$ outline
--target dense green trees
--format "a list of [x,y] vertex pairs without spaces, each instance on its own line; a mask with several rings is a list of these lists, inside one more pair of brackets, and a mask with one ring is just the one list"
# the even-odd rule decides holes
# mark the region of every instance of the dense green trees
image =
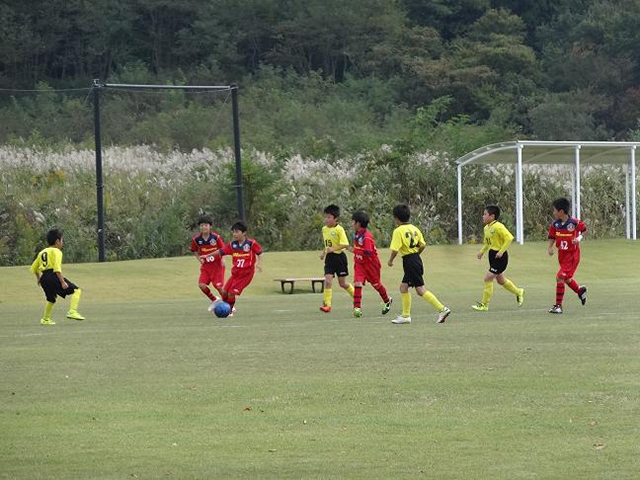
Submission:
[[[527,2],[504,0],[224,0],[170,2],[166,0],[110,1],[85,0],[4,2],[0,7],[0,88],[74,88],[90,86],[92,77],[112,81],[211,83],[240,82],[243,99],[245,142],[265,149],[298,150],[320,154],[361,149],[406,136],[407,119],[442,96],[449,99],[438,121],[462,117],[477,125],[498,125],[523,137],[554,139],[626,139],[637,127],[640,107],[640,0],[567,0]],[[183,97],[165,101],[153,100],[148,96],[112,98],[113,129],[107,129],[108,141],[127,143],[150,142],[187,149],[222,142],[199,125],[209,120],[207,110],[217,110],[223,99]],[[23,139],[85,143],[92,133],[87,92],[11,96],[9,92],[0,92],[0,141]],[[182,134],[174,134],[185,123]]]

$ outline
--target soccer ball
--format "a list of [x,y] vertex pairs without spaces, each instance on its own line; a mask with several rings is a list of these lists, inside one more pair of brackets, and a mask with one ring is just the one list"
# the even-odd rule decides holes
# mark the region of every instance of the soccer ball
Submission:
[[223,301],[218,301],[214,306],[213,311],[216,316],[220,318],[224,318],[228,317],[231,312],[231,306],[227,303]]

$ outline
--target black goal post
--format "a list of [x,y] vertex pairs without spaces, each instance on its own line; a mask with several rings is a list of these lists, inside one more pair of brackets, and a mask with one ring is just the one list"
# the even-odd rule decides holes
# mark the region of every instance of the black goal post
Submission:
[[177,90],[206,91],[227,91],[231,93],[232,105],[234,153],[235,159],[237,205],[239,218],[245,221],[245,212],[243,192],[241,156],[238,99],[238,88],[236,83],[224,86],[214,86],[210,85],[200,86],[119,84],[101,83],[99,79],[94,79],[92,88],[93,92],[95,153],[96,169],[97,215],[98,257],[99,262],[105,261],[103,186],[101,126],[100,102],[102,90],[110,88],[124,90]]

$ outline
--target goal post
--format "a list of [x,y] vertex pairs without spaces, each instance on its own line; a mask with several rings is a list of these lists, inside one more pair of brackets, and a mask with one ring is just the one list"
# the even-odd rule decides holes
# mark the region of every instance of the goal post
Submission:
[[110,89],[129,90],[161,90],[206,91],[230,91],[232,103],[233,130],[234,155],[235,159],[237,207],[239,219],[245,220],[245,211],[243,189],[241,155],[238,97],[238,87],[235,83],[228,85],[205,85],[199,86],[177,85],[158,85],[124,84],[101,83],[99,79],[94,79],[92,87],[94,111],[94,126],[97,212],[97,230],[98,262],[105,262],[105,244],[104,215],[102,157],[101,120],[100,103],[102,90]]

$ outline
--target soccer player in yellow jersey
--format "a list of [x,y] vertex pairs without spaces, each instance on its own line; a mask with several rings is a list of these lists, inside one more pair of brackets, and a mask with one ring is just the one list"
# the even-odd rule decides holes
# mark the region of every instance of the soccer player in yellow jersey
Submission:
[[498,221],[500,214],[500,208],[495,205],[489,205],[484,209],[482,217],[484,225],[484,238],[483,247],[476,257],[480,260],[487,251],[489,252],[489,269],[484,278],[484,288],[481,302],[476,303],[472,308],[479,311],[488,311],[491,297],[493,293],[493,283],[494,279],[507,290],[516,296],[517,305],[522,306],[524,299],[524,289],[516,287],[504,274],[508,264],[508,254],[507,250],[512,242],[514,237],[504,225]]
[[339,285],[349,293],[352,298],[354,295],[354,289],[353,285],[347,282],[346,278],[349,274],[347,257],[343,249],[335,250],[328,250],[332,247],[349,244],[348,238],[344,229],[338,222],[340,214],[340,208],[336,205],[329,205],[324,210],[324,221],[325,225],[322,229],[323,241],[323,250],[319,258],[324,261],[324,279],[323,304],[320,308],[321,311],[327,313],[331,312],[332,296],[332,285],[333,277],[337,275]]
[[420,256],[426,245],[421,231],[415,226],[409,223],[410,217],[410,209],[407,205],[401,204],[394,207],[393,214],[397,226],[393,233],[390,248],[392,252],[387,265],[392,268],[394,260],[399,253],[402,257],[404,274],[400,288],[402,304],[402,314],[391,322],[395,324],[411,323],[410,313],[411,309],[411,298],[408,287],[415,287],[417,293],[438,311],[437,323],[444,323],[452,311],[445,306],[429,291],[425,288],[423,278],[424,271],[422,260]]
[[70,294],[70,307],[67,313],[67,318],[78,320],[86,319],[77,310],[82,290],[63,276],[61,270],[63,254],[61,250],[63,246],[63,235],[61,230],[53,229],[47,233],[47,241],[48,247],[39,252],[36,258],[30,267],[30,271],[35,274],[37,280],[37,284],[41,286],[46,296],[46,303],[43,317],[40,323],[43,325],[55,325],[51,318],[51,314],[57,296],[64,297]]

